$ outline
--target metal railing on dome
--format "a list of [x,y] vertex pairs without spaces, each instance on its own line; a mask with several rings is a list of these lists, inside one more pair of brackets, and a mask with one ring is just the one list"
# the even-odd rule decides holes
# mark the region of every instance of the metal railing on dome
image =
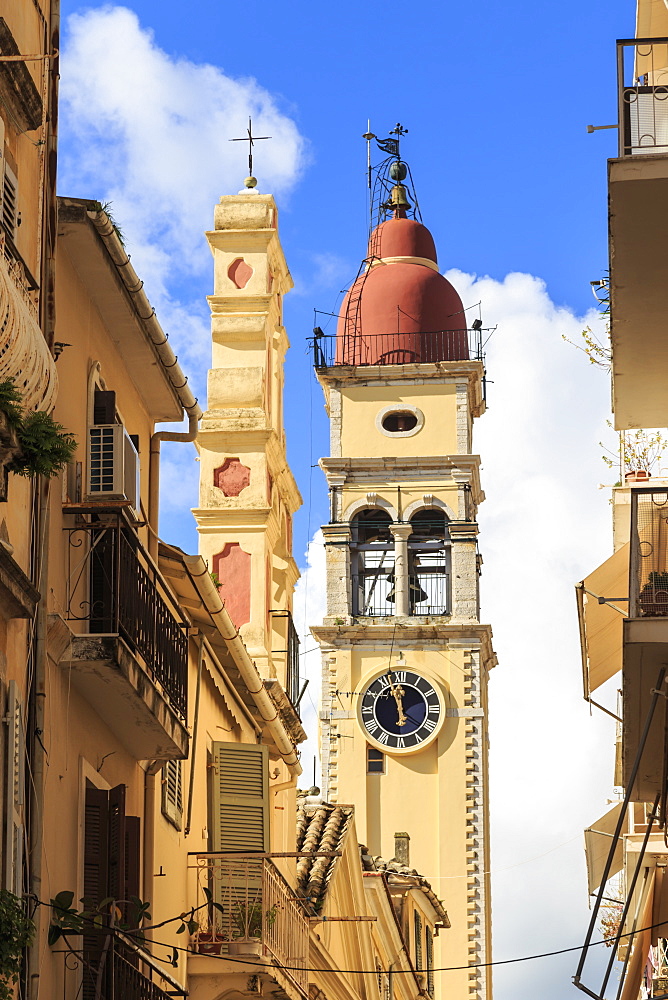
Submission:
[[430,331],[406,333],[397,332],[368,335],[360,334],[339,336],[324,334],[317,327],[309,341],[313,354],[313,362],[316,369],[334,366],[354,366],[393,365],[465,360],[473,360],[484,362],[484,344],[494,330],[474,327],[469,329]]

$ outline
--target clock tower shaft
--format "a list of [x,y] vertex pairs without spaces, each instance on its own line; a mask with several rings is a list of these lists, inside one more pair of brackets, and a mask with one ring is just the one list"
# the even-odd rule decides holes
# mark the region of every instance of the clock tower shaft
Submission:
[[488,673],[495,664],[490,626],[480,621],[477,509],[484,498],[479,479],[480,460],[471,447],[473,420],[484,412],[484,374],[479,330],[466,329],[465,313],[456,291],[438,271],[434,242],[427,228],[407,214],[405,188],[400,184],[393,189],[390,216],[373,231],[366,260],[343,305],[337,335],[332,341],[315,331],[316,374],[323,389],[331,425],[330,456],[320,461],[330,490],[331,518],[323,528],[327,555],[327,616],[313,631],[322,649],[323,677],[320,723],[323,790],[329,801],[355,805],[357,827],[371,855],[391,860],[401,842],[404,861],[428,880],[448,911],[451,928],[441,930],[418,955],[432,949],[434,967],[470,966],[462,971],[438,973],[433,978],[433,995],[482,1000],[491,996],[491,980],[483,965],[491,959],[490,936],[487,691]]

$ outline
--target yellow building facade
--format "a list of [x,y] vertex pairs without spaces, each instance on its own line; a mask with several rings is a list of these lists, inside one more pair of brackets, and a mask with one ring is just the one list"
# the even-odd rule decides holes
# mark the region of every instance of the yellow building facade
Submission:
[[[435,247],[429,230],[407,212],[406,189],[397,183],[386,206],[387,218],[372,231],[366,260],[341,309],[337,334],[332,342],[315,330],[315,362],[331,425],[330,456],[320,461],[330,489],[331,518],[323,530],[327,555],[327,617],[311,630],[322,648],[321,752],[324,790],[330,802],[354,803],[359,833],[371,856],[398,860],[428,878],[447,907],[451,927],[445,933],[437,917],[411,925],[410,934],[437,996],[489,997],[491,983],[484,965],[490,958],[489,826],[487,776],[487,681],[495,662],[490,627],[479,620],[476,510],[484,498],[472,440],[473,420],[484,412],[482,355],[471,354],[464,310],[455,290],[438,271]],[[396,159],[388,175],[395,180],[405,177],[405,164]],[[469,965],[461,971],[431,974],[430,969]]]
[[[636,37],[617,40],[618,154],[608,161],[609,276],[598,284],[609,296],[610,352],[614,428],[620,432],[619,482],[612,490],[613,554],[576,586],[585,699],[617,718],[616,754],[611,764],[611,783],[617,792],[611,808],[584,832],[592,914],[573,982],[590,997],[608,996],[613,989],[624,1000],[665,996],[668,989],[668,902],[666,830],[667,760],[666,658],[668,650],[668,535],[665,511],[668,500],[668,483],[657,461],[648,465],[646,443],[668,420],[665,390],[668,368],[665,340],[666,291],[664,229],[668,183],[668,118],[664,104],[668,64],[668,9],[654,0],[637,0]],[[590,943],[603,936],[609,940],[609,960],[602,975],[591,955]],[[609,697],[614,677],[618,698]]]

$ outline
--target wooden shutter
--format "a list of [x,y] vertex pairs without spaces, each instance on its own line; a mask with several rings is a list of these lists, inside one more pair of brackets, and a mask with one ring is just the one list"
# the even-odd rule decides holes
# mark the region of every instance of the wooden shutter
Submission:
[[86,907],[95,907],[100,901],[108,896],[108,794],[106,790],[88,787],[85,796],[84,845],[84,898]]
[[141,847],[140,834],[140,821],[139,817],[126,816],[125,821],[125,885],[124,898],[128,900],[132,897],[140,897],[140,851]]
[[269,849],[268,791],[268,750],[267,746],[219,742],[213,742],[213,766],[211,770],[212,838],[212,849],[216,852],[263,852]]
[[94,393],[93,422],[96,425],[109,425],[116,422],[116,393],[111,391],[96,389]]
[[183,800],[182,783],[182,760],[168,760],[163,767],[162,778],[162,813],[179,831],[182,827]]
[[19,897],[23,896],[23,845],[24,837],[23,814],[24,790],[25,738],[23,723],[23,710],[17,683],[11,679],[8,685],[6,718],[8,725],[6,763],[5,835],[6,839],[5,870],[4,877],[5,887]]
[[126,842],[125,801],[125,785],[119,785],[109,790],[109,828],[108,851],[109,890],[107,894],[117,900],[125,900],[126,878],[125,874]]
[[416,970],[419,972],[423,971],[422,931],[422,920],[420,914],[416,911],[414,911],[414,927],[415,949],[415,962]]
[[427,991],[431,997],[434,993],[434,971],[433,948],[433,934],[431,929],[427,928],[425,932],[426,958],[427,982]]

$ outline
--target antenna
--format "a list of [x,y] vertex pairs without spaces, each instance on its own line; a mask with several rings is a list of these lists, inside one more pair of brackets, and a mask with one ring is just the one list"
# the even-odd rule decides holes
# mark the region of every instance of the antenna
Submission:
[[377,138],[375,134],[371,132],[370,125],[370,119],[368,119],[367,128],[367,132],[362,137],[366,140],[367,148],[367,165],[368,187],[369,224],[370,232],[373,225],[372,183],[371,148],[371,141]]

